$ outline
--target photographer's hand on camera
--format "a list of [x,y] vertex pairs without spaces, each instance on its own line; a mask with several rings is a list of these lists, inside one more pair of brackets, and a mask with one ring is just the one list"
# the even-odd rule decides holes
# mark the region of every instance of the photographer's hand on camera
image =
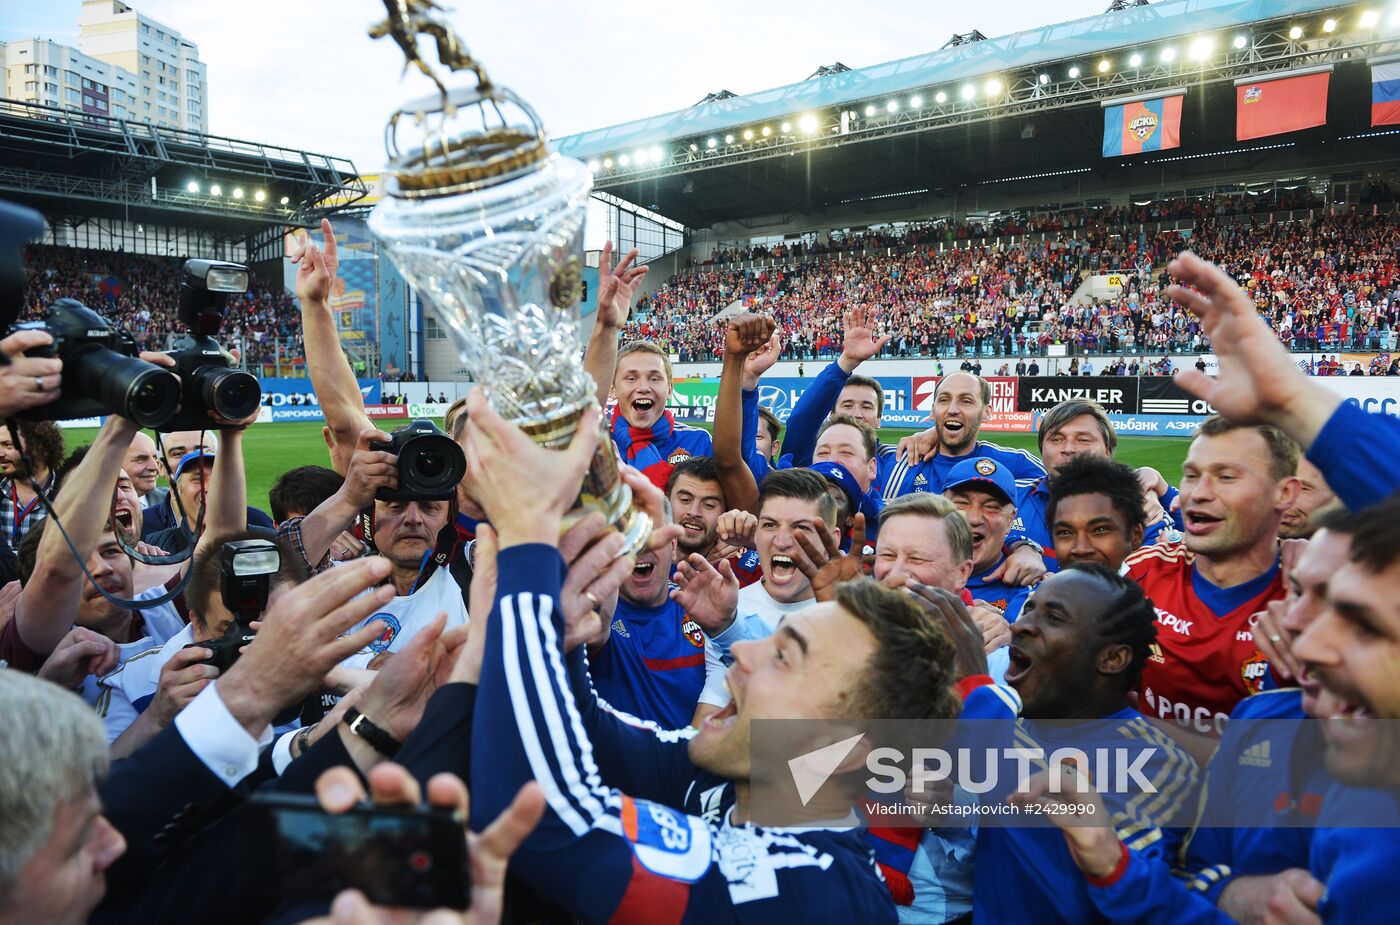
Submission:
[[6,418],[16,413],[54,401],[60,396],[62,361],[51,357],[25,357],[24,351],[53,344],[52,336],[42,331],[20,330],[0,340],[0,418]]
[[320,687],[323,678],[336,664],[362,649],[385,629],[377,620],[353,633],[342,636],[394,597],[394,586],[382,583],[389,575],[390,563],[382,557],[369,557],[315,576],[280,597],[263,618],[255,638],[229,672],[216,682],[216,690],[228,709],[252,736],[259,737],[282,707],[298,701]]
[[172,723],[178,713],[182,710],[219,675],[219,669],[204,662],[213,654],[207,649],[196,646],[179,650],[161,668],[157,690],[151,703],[110,745],[110,755],[114,761],[126,758]]

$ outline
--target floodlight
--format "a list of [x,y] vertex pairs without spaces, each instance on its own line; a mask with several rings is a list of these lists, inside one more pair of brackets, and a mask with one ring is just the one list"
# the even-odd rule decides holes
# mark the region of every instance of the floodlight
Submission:
[[811,134],[816,132],[818,125],[818,119],[811,113],[802,115],[799,120],[799,126],[804,133]]
[[1107,73],[1110,69],[1111,65],[1108,59],[1103,59],[1098,63],[1097,68],[1100,73]]
[[612,169],[614,161],[610,158],[605,158],[603,162],[604,169]]
[[289,204],[289,197],[283,196],[280,200],[280,204],[284,206]]
[[1214,47],[1214,40],[1208,36],[1203,36],[1195,39],[1190,46],[1190,56],[1192,60],[1199,61],[1205,61],[1211,54]]
[[750,128],[743,131],[743,137],[745,141],[752,140],[753,136],[753,132]]
[[1162,50],[1160,57],[1162,61],[1168,63],[1172,62],[1176,56],[1176,51],[1174,47],[1167,47]]
[[963,99],[968,100],[972,99],[976,92],[974,87],[970,84],[962,86],[961,95]]
[[909,103],[911,108],[917,109],[922,107],[923,103],[923,97],[916,95],[911,97]]
[[1337,26],[1337,23],[1335,19],[1330,18],[1324,21],[1323,28],[1324,33],[1330,33],[1334,32]]
[[1247,43],[1247,37],[1243,35],[1238,35],[1234,37],[1232,44],[1235,49],[1244,49]]
[[199,187],[198,183],[194,181],[190,181],[187,185],[187,192],[193,194],[197,194],[199,191]]
[[1377,25],[1379,18],[1379,14],[1374,10],[1367,10],[1362,12],[1360,19],[1360,27],[1364,29],[1372,28]]
[[630,162],[630,157],[625,154],[619,156],[618,161],[619,165],[623,167],[629,166]]
[[898,111],[899,107],[898,101],[891,100],[886,103],[886,111],[890,113],[894,113]]
[[761,135],[764,137],[769,137],[771,134],[771,128],[767,126],[764,126],[761,131]]
[[716,138],[710,136],[706,143],[708,148],[712,149],[716,147],[718,142]]
[[255,192],[254,197],[255,201],[260,203],[266,201],[266,194],[264,190],[259,190]]
[[1068,72],[1068,77],[1073,80],[1074,79],[1078,79],[1080,75],[1080,70],[1077,66],[1075,67],[1071,67]]
[[1129,57],[1129,65],[1134,68],[1139,67],[1142,63],[1142,58],[1141,54],[1135,53]]
[[244,195],[244,190],[240,187],[234,189],[232,194],[234,198],[238,199],[242,199]]
[[786,121],[781,124],[780,129],[782,133],[786,134],[791,132],[791,122]]
[[649,154],[650,160],[655,163],[660,163],[664,157],[664,152],[660,147],[654,146],[650,149]]
[[734,134],[726,134],[725,139],[724,138],[726,144],[734,144]]
[[218,184],[212,184],[209,190],[211,196],[220,196],[222,192],[221,186]]
[[1001,81],[996,78],[992,78],[985,82],[984,88],[986,95],[990,97],[996,97],[1002,90],[1003,86]]
[[875,115],[876,110],[873,105],[867,105],[864,110],[865,117],[871,117]]
[[698,145],[695,143],[689,143],[689,151],[694,152],[698,150]]
[[597,172],[600,168],[600,162],[595,159],[588,161],[587,168],[592,172]]
[[935,103],[942,104],[946,102],[947,97],[946,92],[940,91],[935,94]]
[[1038,77],[1038,81],[1040,85],[1047,85],[1050,79],[1049,75],[1045,73],[1041,73]]
[[645,164],[647,161],[648,156],[646,150],[638,149],[632,156],[634,162],[639,166]]
[[1292,40],[1297,40],[1303,37],[1303,29],[1299,26],[1294,26],[1289,30],[1288,37]]

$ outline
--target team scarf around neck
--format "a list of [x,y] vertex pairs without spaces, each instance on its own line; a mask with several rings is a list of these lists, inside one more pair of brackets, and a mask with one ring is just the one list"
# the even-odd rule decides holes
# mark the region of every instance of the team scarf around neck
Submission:
[[649,428],[633,428],[620,413],[620,408],[614,408],[611,426],[611,433],[613,440],[626,463],[642,471],[654,485],[664,491],[673,467],[663,454],[660,446],[669,444],[674,432],[674,420],[671,412],[665,411],[659,420]]

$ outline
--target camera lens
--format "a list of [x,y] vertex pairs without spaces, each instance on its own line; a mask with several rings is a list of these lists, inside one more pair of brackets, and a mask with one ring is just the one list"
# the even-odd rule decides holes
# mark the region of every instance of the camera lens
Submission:
[[447,467],[447,461],[438,453],[429,451],[422,454],[417,461],[417,471],[426,479],[434,479],[440,476]]
[[432,434],[416,437],[407,441],[400,450],[400,488],[421,499],[451,498],[466,469],[464,455],[458,445],[445,436]]
[[180,385],[175,375],[167,370],[134,357],[129,357],[101,347],[94,347],[66,361],[65,379],[71,376],[79,394],[93,396],[109,411],[149,427],[163,424],[175,414],[180,398]]
[[261,402],[261,390],[257,379],[247,372],[239,370],[204,367],[197,373],[207,407],[227,420],[240,420],[256,413]]

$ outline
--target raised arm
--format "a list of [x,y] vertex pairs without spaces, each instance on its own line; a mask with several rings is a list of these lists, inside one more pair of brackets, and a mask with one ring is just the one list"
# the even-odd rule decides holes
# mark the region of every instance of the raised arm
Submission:
[[329,300],[338,265],[336,242],[330,221],[322,218],[321,227],[323,247],[316,245],[306,236],[289,240],[289,257],[297,266],[296,293],[301,308],[304,347],[309,375],[328,427],[332,466],[336,472],[345,473],[358,433],[374,426],[366,414],[358,382],[342,349]]
[[791,454],[793,467],[810,466],[818,431],[822,423],[833,410],[847,381],[862,362],[877,355],[890,338],[890,334],[880,337],[875,334],[873,313],[861,306],[845,312],[842,353],[819,374],[797,402],[788,420],[783,445],[784,455]]
[[728,507],[755,511],[758,499],[758,486],[743,452],[743,420],[742,397],[746,362],[749,355],[767,346],[773,336],[774,324],[768,316],[747,313],[731,318],[726,329],[725,352],[719,394],[716,402],[713,438],[713,456]]
[[612,268],[613,243],[609,241],[604,244],[600,259],[597,309],[593,328],[584,359],[585,369],[595,381],[599,406],[605,408],[611,389],[618,349],[618,337],[630,314],[631,302],[648,269],[645,265],[638,267],[630,266],[639,254],[634,247]]
[[341,533],[350,527],[361,510],[373,504],[378,488],[397,488],[397,458],[388,452],[370,450],[369,443],[389,441],[389,436],[370,425],[357,434],[353,445],[354,451],[348,462],[346,476],[339,489],[300,521],[301,545],[308,569],[316,569]]
[[[41,655],[51,653],[73,626],[84,582],[83,563],[74,558],[55,523],[47,523],[37,551],[35,569],[17,601],[14,620],[21,641],[32,651]],[[116,415],[109,417],[83,460],[66,479],[60,496],[54,501],[54,513],[78,551],[85,554],[95,549],[109,515],[111,498],[126,452],[140,426]]]
[[242,441],[245,427],[236,427],[222,431],[222,445],[216,455],[211,474],[211,484],[207,493],[204,526],[196,551],[203,551],[222,538],[247,529],[247,493]]

